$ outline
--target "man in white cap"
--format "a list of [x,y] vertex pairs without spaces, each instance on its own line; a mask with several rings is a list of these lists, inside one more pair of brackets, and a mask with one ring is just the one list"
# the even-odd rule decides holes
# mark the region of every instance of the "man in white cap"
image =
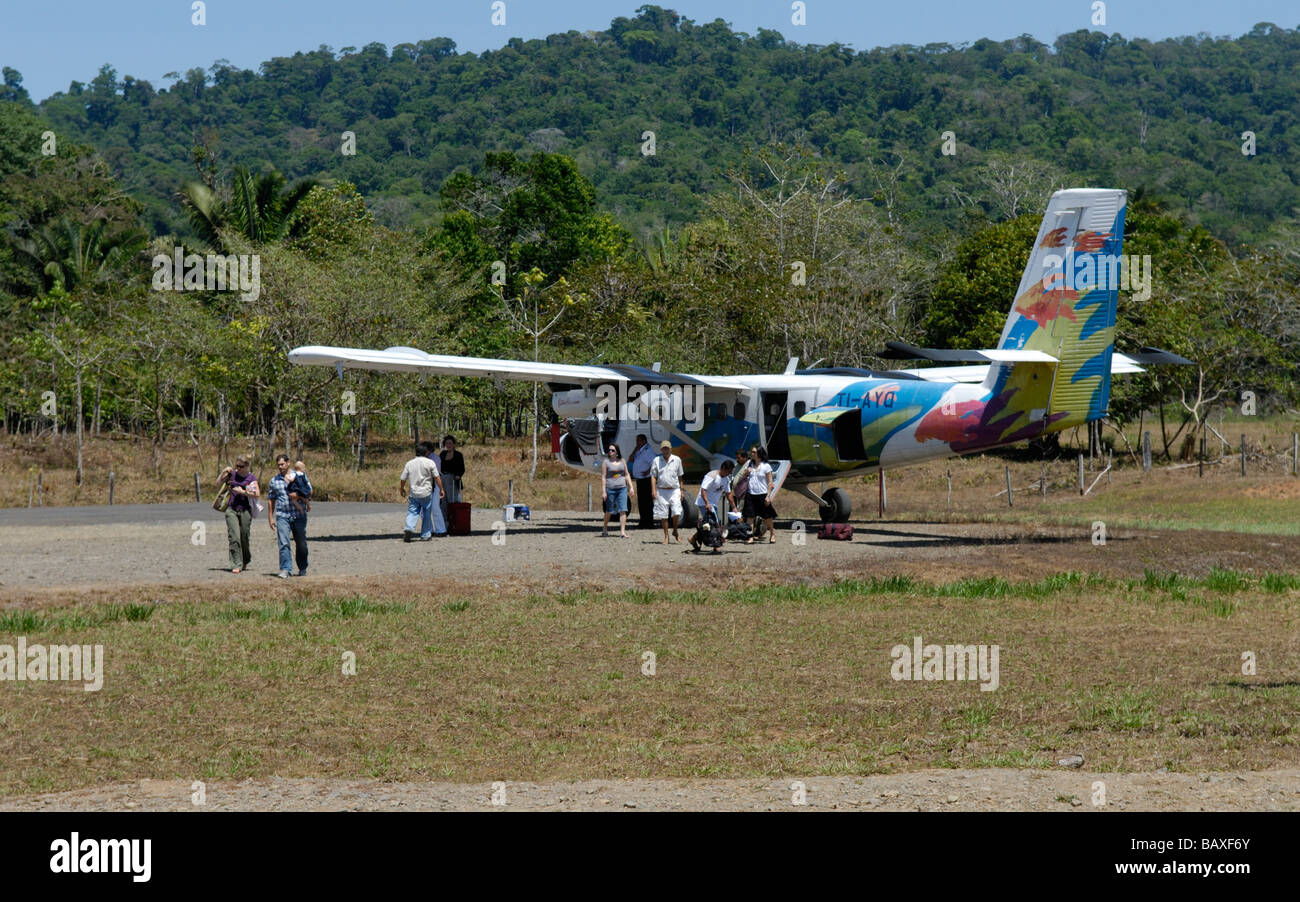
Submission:
[[664,544],[669,544],[669,528],[671,523],[673,540],[679,544],[681,540],[678,533],[678,519],[683,514],[681,488],[681,481],[684,475],[684,470],[680,458],[673,454],[671,443],[665,439],[660,445],[661,453],[652,463],[650,471],[651,485],[654,502],[653,512],[655,519],[661,519],[664,533]]

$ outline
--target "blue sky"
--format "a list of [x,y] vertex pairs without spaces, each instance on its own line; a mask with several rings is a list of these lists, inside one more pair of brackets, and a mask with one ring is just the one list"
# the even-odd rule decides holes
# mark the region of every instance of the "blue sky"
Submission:
[[[0,0],[0,64],[19,70],[32,97],[39,100],[77,80],[88,83],[103,62],[162,88],[164,72],[210,67],[217,58],[254,70],[261,61],[326,44],[336,49],[377,41],[389,45],[445,35],[456,41],[459,50],[477,52],[502,46],[509,37],[535,38],[559,31],[604,29],[616,15],[632,16],[644,0],[506,0],[506,26],[491,25],[491,0],[206,0],[206,27],[191,25],[191,0]],[[983,37],[1003,39],[1027,32],[1050,44],[1058,34],[1091,27],[1092,0],[805,0],[807,25],[791,25],[791,0],[662,0],[658,3],[700,23],[722,18],[741,31],[771,28],[800,43],[828,44],[836,41],[860,49],[899,43],[970,42]],[[1156,39],[1198,33],[1238,36],[1264,20],[1290,29],[1300,25],[1300,5],[1294,0],[1107,0],[1105,32]]]

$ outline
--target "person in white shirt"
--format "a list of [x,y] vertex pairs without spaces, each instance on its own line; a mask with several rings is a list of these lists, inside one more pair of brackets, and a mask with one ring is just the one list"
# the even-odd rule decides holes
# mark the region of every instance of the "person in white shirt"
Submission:
[[[751,522],[751,526],[756,531],[758,519],[763,519],[768,535],[769,544],[776,543],[773,522],[776,514],[769,497],[772,490],[773,469],[767,462],[767,454],[764,448],[755,445],[750,452],[750,462],[746,465],[747,477],[747,491],[744,503],[744,517]],[[753,536],[745,544],[753,544]]]
[[[702,481],[700,491],[697,496],[696,503],[703,517],[705,512],[712,512],[724,541],[727,534],[721,504],[724,497],[734,508],[735,502],[731,489],[730,478],[735,462],[726,459],[718,468],[708,472]],[[690,542],[695,551],[700,551],[700,542],[697,534],[691,537]]]
[[637,434],[636,445],[628,460],[632,477],[635,481],[636,499],[639,513],[638,528],[649,529],[655,527],[653,505],[654,493],[651,486],[650,469],[656,457],[653,449],[644,434]]
[[682,462],[671,450],[671,443],[666,440],[660,444],[661,455],[654,460],[650,470],[651,486],[654,500],[653,509],[654,518],[662,520],[664,535],[664,544],[669,544],[669,528],[671,523],[673,541],[680,543],[678,531],[678,518],[682,516],[682,506],[681,483],[684,473]]
[[[436,507],[436,491],[442,489],[441,480],[436,462],[429,456],[435,452],[432,443],[422,441],[417,445],[416,456],[407,461],[400,478],[400,491],[406,494],[409,483],[408,508],[405,524],[404,542],[411,542],[416,534],[415,530],[418,522],[421,529],[419,536],[422,541],[430,540],[433,534],[434,514]],[[445,535],[445,529],[440,533]]]

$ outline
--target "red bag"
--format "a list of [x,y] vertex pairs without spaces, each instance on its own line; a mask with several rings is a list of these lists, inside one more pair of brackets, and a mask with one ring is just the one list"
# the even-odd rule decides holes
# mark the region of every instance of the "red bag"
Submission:
[[843,541],[851,541],[853,536],[853,525],[846,523],[824,523],[819,527],[818,534],[818,538]]
[[448,531],[450,535],[461,536],[470,535],[470,520],[471,504],[464,502],[453,502],[448,504]]

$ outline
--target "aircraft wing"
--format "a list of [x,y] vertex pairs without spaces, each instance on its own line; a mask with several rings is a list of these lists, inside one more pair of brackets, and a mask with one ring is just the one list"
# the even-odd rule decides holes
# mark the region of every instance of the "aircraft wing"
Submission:
[[[931,381],[971,383],[981,383],[988,373],[988,365],[967,366],[916,368],[896,371]],[[1141,373],[1146,371],[1132,358],[1117,351],[1112,353],[1111,370],[1112,375]]]
[[382,350],[321,346],[302,346],[289,352],[288,359],[293,364],[335,367],[340,372],[345,368],[390,372],[413,372],[446,376],[484,377],[521,381],[583,385],[623,382],[645,384],[698,384],[714,388],[741,391],[748,389],[746,383],[727,378],[659,372],[641,367],[622,365],[597,366],[442,355],[432,355],[418,349],[407,347],[392,347]]

